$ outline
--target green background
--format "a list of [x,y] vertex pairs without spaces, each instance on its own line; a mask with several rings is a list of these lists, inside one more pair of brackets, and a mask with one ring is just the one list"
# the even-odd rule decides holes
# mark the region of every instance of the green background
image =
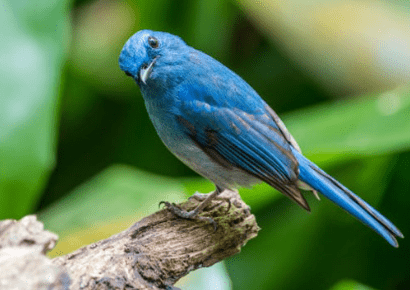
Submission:
[[[48,229],[59,233],[60,241],[52,256],[62,254],[120,231],[139,219],[157,210],[159,200],[182,201],[196,191],[209,192],[213,185],[199,177],[167,151],[157,136],[149,120],[138,87],[118,69],[118,57],[124,42],[139,29],[163,30],[181,36],[187,43],[219,60],[244,78],[279,114],[301,147],[305,155],[366,200],[397,225],[406,237],[409,233],[410,187],[410,89],[407,85],[410,67],[409,3],[402,1],[247,1],[198,0],[96,1],[0,0],[0,26],[2,33],[0,50],[0,219],[18,219],[30,213],[37,213]],[[392,248],[380,237],[326,200],[318,201],[307,195],[312,211],[309,215],[269,186],[259,185],[251,189],[240,189],[241,196],[251,207],[262,229],[257,238],[248,243],[239,254],[214,267],[197,271],[179,282],[179,288],[188,289],[410,289],[410,247],[407,239],[401,240],[399,249]]]

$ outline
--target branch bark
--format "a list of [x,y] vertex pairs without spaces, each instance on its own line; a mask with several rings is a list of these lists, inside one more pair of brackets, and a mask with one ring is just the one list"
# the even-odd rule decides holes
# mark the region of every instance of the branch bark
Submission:
[[63,267],[53,264],[51,260],[46,257],[45,253],[53,248],[59,236],[44,230],[42,223],[38,222],[34,215],[23,217],[20,221],[10,220],[5,220],[0,222],[0,289],[17,290],[36,289],[40,290],[44,289],[60,289],[69,290],[70,280],[68,273]]
[[[88,289],[177,289],[172,286],[182,277],[196,269],[210,266],[228,257],[240,252],[242,246],[250,239],[256,236],[259,229],[256,223],[255,218],[250,212],[249,208],[240,198],[237,192],[231,191],[226,191],[221,194],[231,201],[231,209],[227,213],[228,203],[221,204],[216,200],[203,214],[211,217],[219,224],[216,232],[211,224],[178,218],[165,209],[159,211],[141,220],[126,230],[109,238],[84,247],[68,255],[56,258],[51,261],[51,266],[61,270],[70,277],[69,283],[63,274],[65,283],[60,283],[61,287],[52,289]],[[178,206],[186,210],[193,210],[198,203],[194,198]],[[41,254],[50,249],[52,242],[38,241],[44,245],[36,249]],[[2,221],[0,225],[0,240],[2,240],[2,224],[9,221]],[[4,272],[0,263],[0,282]],[[22,289],[39,289],[37,288],[18,288]]]

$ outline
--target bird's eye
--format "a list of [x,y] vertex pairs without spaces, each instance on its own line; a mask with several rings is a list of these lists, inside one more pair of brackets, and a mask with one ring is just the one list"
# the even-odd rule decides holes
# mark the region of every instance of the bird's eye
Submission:
[[132,77],[132,74],[126,71],[125,74],[128,76]]
[[148,44],[153,48],[157,48],[159,47],[159,43],[158,39],[157,39],[154,37],[150,36],[148,39]]
[[145,70],[149,67],[148,66],[147,64],[143,64],[141,68],[144,70]]

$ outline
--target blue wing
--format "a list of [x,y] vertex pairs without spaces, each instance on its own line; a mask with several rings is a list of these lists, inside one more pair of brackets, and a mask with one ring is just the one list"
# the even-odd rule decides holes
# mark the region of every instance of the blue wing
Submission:
[[[241,100],[239,95],[234,99],[239,105],[231,105],[232,99],[225,95],[223,99],[212,97],[216,92],[204,91],[206,86],[200,86],[195,91],[191,88],[181,90],[179,94],[188,94],[192,97],[185,96],[180,98],[179,112],[175,115],[183,131],[212,159],[229,170],[234,167],[242,170],[274,187],[292,199],[305,209],[310,210],[305,198],[301,194],[297,184],[298,176],[298,163],[290,148],[292,139],[282,132],[287,129],[282,127],[275,122],[276,115],[272,115],[272,111],[259,96]],[[247,111],[241,110],[245,107]]]

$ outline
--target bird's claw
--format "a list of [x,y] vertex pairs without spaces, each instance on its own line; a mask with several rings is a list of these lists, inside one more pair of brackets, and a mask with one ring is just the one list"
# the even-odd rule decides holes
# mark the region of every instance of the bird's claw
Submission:
[[213,219],[209,217],[198,216],[199,212],[198,212],[194,210],[188,212],[188,211],[184,210],[179,207],[174,203],[170,203],[165,201],[161,201],[158,206],[164,205],[170,212],[179,217],[185,219],[197,220],[202,221],[209,223],[213,225],[215,232],[217,229],[217,224],[214,219]]
[[172,207],[170,206],[175,206],[176,208],[176,204],[174,203],[172,203],[172,204],[166,201],[160,201],[158,205],[159,209],[161,206],[162,205],[163,205],[167,208]]

